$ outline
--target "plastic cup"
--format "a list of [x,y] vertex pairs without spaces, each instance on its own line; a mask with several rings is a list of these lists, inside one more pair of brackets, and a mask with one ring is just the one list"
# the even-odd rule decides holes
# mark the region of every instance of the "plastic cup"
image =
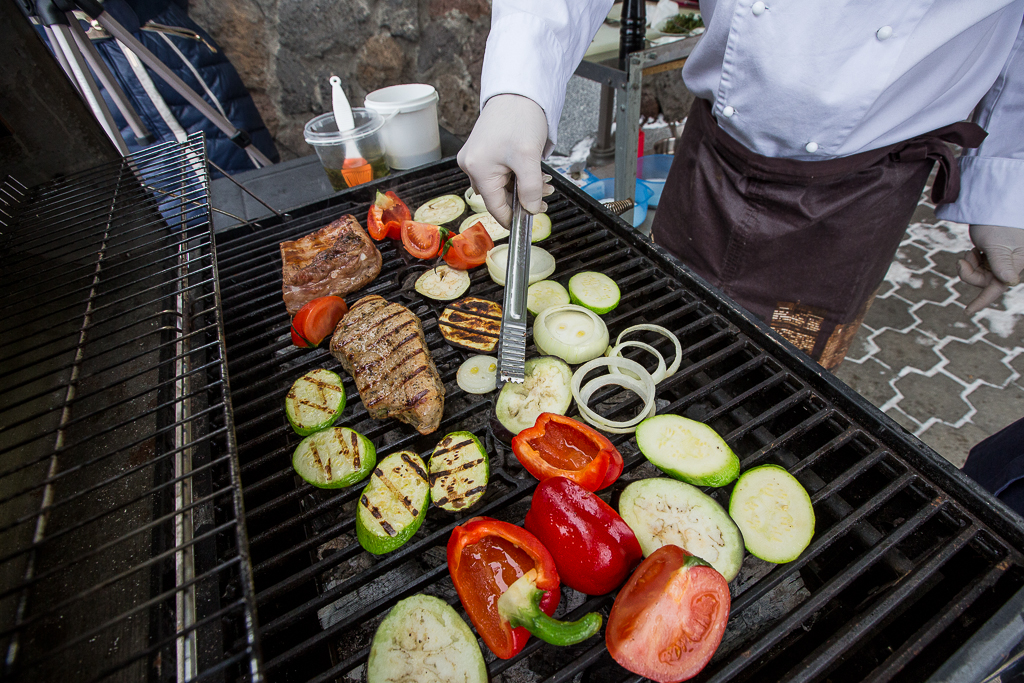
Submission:
[[384,88],[370,93],[365,97],[365,107],[380,114],[385,122],[381,132],[389,166],[395,169],[409,169],[441,159],[440,139],[437,115],[438,92],[430,84],[403,84]]
[[[636,180],[635,205],[632,210],[632,224],[635,228],[642,225],[647,215],[648,203],[654,191],[642,180]],[[614,198],[615,178],[607,178],[592,182],[581,189],[586,193],[597,200],[610,200]]]
[[333,112],[322,114],[307,122],[304,129],[304,140],[315,149],[335,192],[385,176],[390,172],[380,134],[384,121],[376,112],[361,108],[353,108],[352,112],[355,128],[342,132],[338,131]]
[[637,162],[637,176],[649,185],[654,192],[648,203],[650,207],[657,208],[674,156],[669,154],[657,154],[641,157]]

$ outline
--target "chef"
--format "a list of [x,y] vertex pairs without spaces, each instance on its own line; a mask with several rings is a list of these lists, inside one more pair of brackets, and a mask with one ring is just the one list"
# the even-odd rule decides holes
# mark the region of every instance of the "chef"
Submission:
[[[707,29],[683,69],[684,84],[696,95],[653,223],[652,238],[828,369],[839,364],[894,256],[932,169],[938,165],[931,196],[941,218],[968,224],[975,249],[958,262],[960,279],[982,290],[966,308],[969,315],[996,301],[1024,269],[1024,0],[905,0],[901,2],[821,2],[817,0],[703,0],[700,7]],[[458,159],[491,213],[506,226],[511,216],[507,183],[515,173],[523,206],[532,213],[545,210],[541,159],[553,148],[568,81],[610,8],[611,0],[495,0],[482,73],[481,114]],[[948,143],[965,148],[958,163]]]

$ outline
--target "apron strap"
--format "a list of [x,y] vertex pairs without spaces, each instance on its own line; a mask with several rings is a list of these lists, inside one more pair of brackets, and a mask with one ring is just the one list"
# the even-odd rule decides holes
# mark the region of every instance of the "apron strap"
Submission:
[[974,122],[962,121],[944,127],[898,144],[890,151],[889,156],[895,161],[904,161],[908,162],[932,159],[938,162],[938,167],[933,185],[931,198],[935,205],[957,201],[960,189],[960,177],[958,164],[949,143],[965,148],[977,148],[987,136],[987,132]]

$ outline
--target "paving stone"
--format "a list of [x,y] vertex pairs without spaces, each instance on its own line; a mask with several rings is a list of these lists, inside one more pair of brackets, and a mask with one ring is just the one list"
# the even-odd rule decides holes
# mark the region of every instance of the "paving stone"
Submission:
[[988,434],[992,434],[1024,416],[1024,390],[1012,384],[1004,390],[981,385],[966,397],[977,410],[971,421]]
[[909,311],[907,303],[896,297],[887,297],[882,299],[876,298],[869,309],[865,317],[865,323],[874,329],[887,328],[901,330],[911,327],[916,321]]
[[933,270],[950,278],[959,279],[956,263],[961,257],[960,253],[944,251],[935,251],[928,257],[934,265]]
[[927,250],[922,247],[915,244],[905,243],[899,247],[896,256],[896,261],[902,264],[911,271],[918,272],[928,269],[931,265],[927,258]]
[[994,305],[988,309],[983,310],[977,319],[982,328],[989,331],[987,338],[995,345],[1006,348],[1012,348],[1024,344],[1024,314],[1015,312],[1006,312],[1004,304],[1000,303]]
[[911,223],[920,223],[935,224],[938,220],[932,207],[923,204],[919,204],[911,219]]
[[959,294],[959,298],[957,300],[962,306],[966,306],[970,302],[977,297],[981,290],[958,279],[957,278],[951,286],[951,288]]
[[886,415],[892,419],[901,426],[908,432],[912,434],[921,426],[915,420],[906,414],[897,407],[893,407],[886,411]]
[[879,286],[875,293],[876,298],[885,297],[898,288],[898,285],[887,280],[884,280]]
[[971,408],[959,395],[964,388],[950,377],[940,374],[929,377],[912,373],[904,376],[894,382],[895,387],[904,397],[899,403],[899,407],[910,416],[923,423],[934,417],[945,422],[954,423],[966,415]]
[[949,337],[968,339],[983,331],[981,327],[965,314],[963,306],[954,302],[943,306],[928,302],[919,307],[915,312],[920,321],[916,329],[929,334],[940,340]]
[[845,362],[852,362],[861,361],[867,358],[875,352],[876,348],[868,339],[870,335],[874,331],[869,325],[862,325],[857,332],[852,341],[845,358]]
[[896,395],[895,390],[890,386],[889,382],[894,376],[892,372],[876,361],[870,359],[863,363],[858,364],[847,361],[840,365],[834,374],[840,379],[852,387],[874,405],[879,407]]
[[937,342],[915,330],[904,333],[893,330],[885,330],[873,337],[873,341],[880,348],[874,357],[887,365],[898,373],[899,369],[906,367],[913,367],[922,371],[926,371],[935,366],[941,359],[933,350]]
[[918,437],[944,458],[961,469],[971,448],[989,435],[988,433],[977,426],[968,422],[958,429],[942,423],[934,423]]
[[1021,382],[1024,377],[1024,353],[1022,353],[1013,358],[1009,363],[1010,367],[1016,370],[1022,377],[1018,377],[1018,382]]
[[946,287],[947,279],[930,271],[915,276],[912,285],[902,285],[898,291],[901,296],[914,303],[924,301],[944,302],[950,295]]
[[980,379],[993,384],[1002,385],[1011,377],[1012,371],[1001,361],[1006,357],[1005,353],[981,341],[967,343],[955,341],[947,344],[939,352],[950,362],[945,366],[946,371],[956,376],[968,384]]

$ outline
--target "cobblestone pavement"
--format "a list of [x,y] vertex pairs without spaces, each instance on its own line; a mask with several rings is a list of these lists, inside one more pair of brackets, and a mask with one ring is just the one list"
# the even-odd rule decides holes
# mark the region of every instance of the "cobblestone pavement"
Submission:
[[1011,288],[1001,302],[968,318],[963,309],[978,290],[961,282],[956,274],[956,260],[971,247],[966,226],[938,220],[925,193],[885,280],[843,364],[836,370],[836,375],[952,463],[961,467],[971,446],[1024,415],[1024,284]]

